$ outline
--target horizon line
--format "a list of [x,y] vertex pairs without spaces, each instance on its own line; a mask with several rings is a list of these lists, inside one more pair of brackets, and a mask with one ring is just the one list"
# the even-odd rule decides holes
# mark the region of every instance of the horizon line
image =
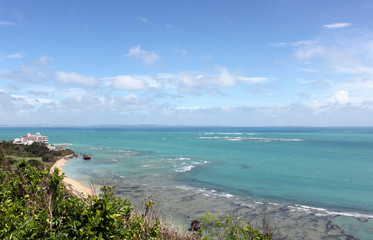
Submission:
[[347,125],[343,126],[339,126],[327,125],[323,126],[301,125],[264,125],[260,126],[238,125],[197,125],[175,124],[177,125],[167,124],[111,124],[101,124],[97,125],[0,125],[0,128],[63,128],[67,127],[74,128],[88,128],[101,127],[105,128],[116,127],[186,127],[184,128],[193,127],[216,127],[239,128],[294,128],[298,127],[303,128],[372,128],[373,126],[349,126]]

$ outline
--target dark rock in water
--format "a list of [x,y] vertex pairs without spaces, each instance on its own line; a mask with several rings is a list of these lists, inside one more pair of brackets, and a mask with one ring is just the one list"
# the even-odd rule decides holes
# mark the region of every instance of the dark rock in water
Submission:
[[286,212],[284,211],[289,211],[290,210],[288,206],[284,206],[278,209],[280,210]]
[[251,167],[247,165],[241,165],[241,169],[250,169]]
[[86,160],[90,160],[91,158],[91,156],[87,154],[83,154],[83,159]]

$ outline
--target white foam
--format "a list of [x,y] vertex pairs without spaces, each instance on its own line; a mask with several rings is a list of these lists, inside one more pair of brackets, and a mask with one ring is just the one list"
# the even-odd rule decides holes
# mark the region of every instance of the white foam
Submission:
[[221,137],[216,136],[212,137],[197,137],[200,139],[228,139],[231,137]]
[[242,132],[244,133],[240,132],[206,132],[202,134],[205,135],[248,135],[253,136],[251,135],[255,135],[258,133],[246,133]]
[[191,165],[189,165],[180,169],[177,169],[176,172],[187,172],[192,170],[195,166]]
[[[181,189],[187,191],[193,191],[193,192],[202,194],[204,196],[222,197],[229,198],[233,198],[234,196],[234,195],[227,193],[218,193],[215,189],[209,190],[205,188],[197,188],[183,185],[181,186],[176,186],[176,188]],[[237,197],[236,199],[238,199]]]
[[176,186],[176,188],[181,189],[187,191],[192,191],[196,193],[200,193],[204,196],[223,197],[230,199],[234,197],[235,201],[233,203],[238,204],[243,206],[252,207],[256,205],[260,205],[267,204],[278,207],[283,206],[287,206],[290,211],[294,212],[301,211],[309,214],[313,214],[317,216],[344,216],[349,217],[360,218],[373,219],[373,214],[367,214],[355,212],[341,212],[328,210],[324,208],[317,207],[313,207],[309,206],[296,204],[297,205],[288,205],[272,202],[251,201],[247,202],[248,201],[242,201],[233,194],[225,193],[219,193],[215,190],[208,190],[204,188],[197,188],[183,185],[181,186]]
[[224,135],[242,135],[242,133],[238,133],[232,132],[233,133],[226,132],[228,133],[220,132],[215,134]]
[[240,141],[242,140],[256,142],[294,142],[305,141],[302,139],[295,139],[277,138],[270,138],[252,137],[232,137],[226,136],[222,137],[218,136],[214,136],[212,137],[198,137],[198,139],[224,139],[230,141]]
[[96,150],[100,151],[104,150],[104,148],[96,147],[91,147],[88,149],[92,150]]
[[317,216],[343,216],[359,218],[366,218],[373,219],[373,215],[354,212],[341,212],[328,210],[324,208],[313,207],[304,205],[300,205],[296,204],[295,206],[289,206],[289,208],[293,211],[304,211],[308,213],[313,213]]
[[194,190],[195,188],[183,185],[181,186],[176,186],[176,188],[181,189],[187,191]]
[[231,138],[227,140],[229,141],[239,141],[244,140],[240,137],[236,138]]
[[224,197],[228,198],[232,198],[234,195],[226,193],[224,194],[223,194],[218,195]]

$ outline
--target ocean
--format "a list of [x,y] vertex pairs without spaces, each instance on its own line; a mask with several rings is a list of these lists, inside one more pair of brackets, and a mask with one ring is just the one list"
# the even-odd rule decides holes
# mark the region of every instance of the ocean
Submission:
[[217,216],[235,216],[260,227],[261,219],[267,215],[270,224],[275,230],[275,239],[373,239],[373,128],[324,128],[302,127],[154,127],[132,127],[16,128],[0,128],[0,139],[9,140],[31,133],[39,132],[48,136],[51,144],[70,143],[70,148],[79,154],[87,153],[93,156],[88,162],[81,157],[69,160],[64,169],[68,176],[88,185],[105,184],[114,185],[119,196],[130,199],[139,208],[145,200],[152,199],[164,217],[174,223],[177,228],[187,228],[192,220],[201,217],[208,211]]

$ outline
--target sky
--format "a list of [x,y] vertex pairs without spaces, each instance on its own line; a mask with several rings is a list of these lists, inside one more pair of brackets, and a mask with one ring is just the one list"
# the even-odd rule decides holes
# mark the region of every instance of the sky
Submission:
[[234,0],[230,1],[214,0],[145,1],[47,0],[1,0],[0,5],[0,126],[44,126],[141,125],[145,124],[158,125],[293,126],[373,126],[373,0],[262,0]]

